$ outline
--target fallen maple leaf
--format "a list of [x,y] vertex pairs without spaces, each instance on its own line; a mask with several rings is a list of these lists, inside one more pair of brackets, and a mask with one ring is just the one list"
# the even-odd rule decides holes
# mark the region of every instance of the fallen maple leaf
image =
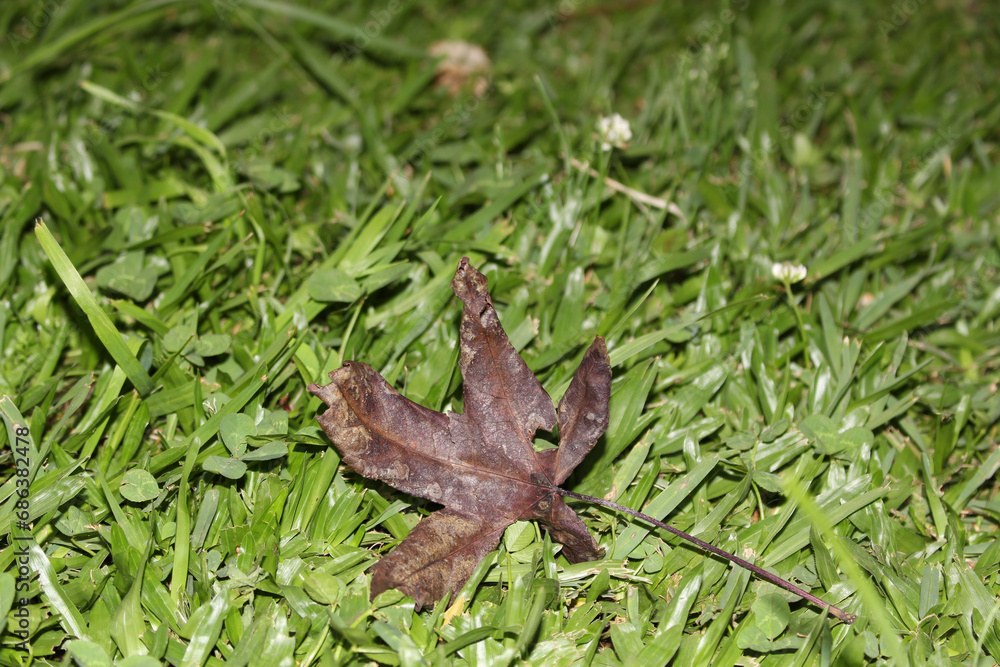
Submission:
[[[555,491],[584,457],[608,426],[611,371],[604,340],[599,336],[587,351],[556,412],[551,399],[508,340],[487,290],[487,279],[462,258],[451,287],[464,304],[460,338],[460,368],[464,379],[465,414],[441,413],[422,407],[400,395],[370,365],[346,361],[343,367],[330,373],[331,385],[308,387],[330,407],[318,420],[351,468],[368,478],[381,480],[400,490],[445,505],[418,524],[404,541],[372,568],[372,596],[394,587],[413,597],[418,608],[460,590],[481,560],[496,547],[504,530],[516,520],[538,520],[563,547],[563,552],[571,563],[599,559],[603,554],[584,524]],[[560,448],[536,453],[531,443],[536,429],[550,430],[559,423]]]
[[[318,420],[351,468],[368,478],[381,480],[407,493],[440,503],[446,507],[421,521],[398,547],[372,568],[371,597],[393,587],[415,598],[417,610],[461,589],[483,558],[496,547],[503,531],[516,520],[537,519],[563,547],[563,552],[572,563],[601,558],[603,553],[578,516],[561,499],[567,497],[602,505],[648,522],[750,570],[770,582],[814,602],[847,624],[857,618],[751,563],[651,517],[612,502],[559,489],[608,426],[611,371],[604,340],[598,336],[585,355],[558,408],[511,345],[499,321],[487,289],[487,279],[462,258],[451,287],[464,304],[460,340],[460,368],[464,379],[465,414],[435,412],[404,398],[368,364],[350,361],[330,373],[331,385],[307,387],[330,407]],[[559,423],[560,447],[536,453],[531,443],[537,428],[549,430]]]

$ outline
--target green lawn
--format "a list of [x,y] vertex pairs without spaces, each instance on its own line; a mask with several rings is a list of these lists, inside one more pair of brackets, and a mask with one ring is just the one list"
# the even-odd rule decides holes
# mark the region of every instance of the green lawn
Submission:
[[[385,1],[364,5],[263,0],[109,2],[101,15],[83,0],[14,0],[0,3],[0,603],[0,664],[172,665],[978,665],[1000,663],[999,400],[1000,330],[999,8],[995,3],[910,0],[875,6],[841,0],[770,3],[469,3]],[[858,616],[853,626],[836,623],[818,608],[623,513],[570,501],[607,553],[603,561],[570,565],[538,525],[516,522],[458,598],[421,611],[395,590],[369,601],[369,568],[437,506],[363,478],[345,467],[315,419],[322,402],[305,390],[347,359],[368,362],[406,396],[435,410],[463,409],[457,345],[461,309],[448,284],[463,255],[487,275],[504,328],[548,391],[558,400],[594,336],[606,337],[613,370],[610,428],[565,486],[638,509],[760,565]],[[444,38],[480,44],[493,64],[453,90],[436,73],[427,47]],[[630,122],[628,146],[602,151],[597,122],[615,112]],[[783,261],[806,267],[803,281],[777,280],[772,268]]]

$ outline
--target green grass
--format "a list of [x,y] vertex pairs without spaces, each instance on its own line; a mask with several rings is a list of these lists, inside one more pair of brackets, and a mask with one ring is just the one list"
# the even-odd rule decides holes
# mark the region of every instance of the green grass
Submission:
[[[16,1],[0,5],[0,467],[0,663],[105,665],[574,664],[609,665],[990,665],[1000,662],[1000,560],[998,482],[1000,251],[996,10],[991,3],[902,2],[866,11],[847,1],[737,4],[488,3],[459,8],[439,2],[305,7],[274,0],[117,2],[97,17],[81,0]],[[515,524],[458,599],[421,612],[393,591],[370,602],[367,569],[434,507],[348,471],[314,420],[321,404],[305,390],[348,358],[369,362],[407,396],[431,408],[462,410],[456,345],[460,310],[447,285],[462,255],[487,274],[501,318],[515,345],[557,400],[594,335],[606,336],[614,371],[611,427],[566,486],[627,504],[754,561],[860,617],[848,627],[742,571],[609,510],[573,503],[608,553],[604,561],[570,566],[534,524]],[[492,58],[492,79],[455,97],[438,85],[425,47],[444,37],[480,43]],[[598,151],[595,122],[614,111],[629,119],[634,137],[625,150]],[[804,264],[806,280],[782,285],[770,271],[781,260]],[[28,589],[16,593],[17,547],[26,544]],[[603,185],[604,176],[655,199],[646,201]],[[17,475],[31,480],[27,511],[19,504]]]

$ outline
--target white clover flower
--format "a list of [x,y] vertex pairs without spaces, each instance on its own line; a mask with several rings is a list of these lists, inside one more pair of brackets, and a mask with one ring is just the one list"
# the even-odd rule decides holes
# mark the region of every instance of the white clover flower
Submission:
[[801,281],[807,276],[807,269],[801,264],[789,262],[781,262],[772,264],[772,274],[774,278],[784,283],[791,284]]
[[632,137],[632,133],[630,127],[629,122],[617,113],[609,117],[604,117],[600,118],[597,124],[597,130],[599,137],[602,142],[601,147],[603,151],[609,151],[612,147],[625,148]]

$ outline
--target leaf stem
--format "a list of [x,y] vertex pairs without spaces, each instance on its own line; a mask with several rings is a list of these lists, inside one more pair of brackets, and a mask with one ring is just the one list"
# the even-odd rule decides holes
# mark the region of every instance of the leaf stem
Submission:
[[557,487],[552,487],[552,490],[562,496],[585,501],[619,511],[652,524],[688,541],[704,550],[728,560],[750,571],[769,582],[801,597],[827,610],[833,616],[846,624],[851,624],[857,619],[856,615],[848,613],[783,579],[749,562],[656,519],[622,505],[601,499],[576,493]]

